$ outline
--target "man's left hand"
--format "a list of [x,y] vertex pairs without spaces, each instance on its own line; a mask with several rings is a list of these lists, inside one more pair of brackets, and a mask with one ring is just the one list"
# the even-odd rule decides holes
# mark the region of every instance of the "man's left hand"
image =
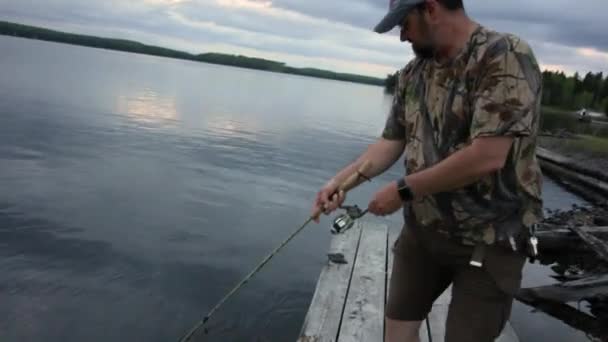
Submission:
[[398,210],[403,206],[403,202],[399,194],[397,186],[397,182],[392,182],[386,186],[376,193],[373,198],[370,202],[368,206],[369,212],[377,216],[386,216],[394,213]]

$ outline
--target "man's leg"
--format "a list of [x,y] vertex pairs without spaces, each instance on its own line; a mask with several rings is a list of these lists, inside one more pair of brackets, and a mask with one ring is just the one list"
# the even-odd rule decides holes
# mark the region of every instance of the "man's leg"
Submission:
[[421,321],[404,321],[394,320],[387,317],[385,321],[386,325],[385,336],[385,342],[420,342],[419,336],[419,332]]
[[510,316],[513,299],[521,281],[521,271],[525,261],[525,257],[506,251],[502,251],[497,248],[489,248],[483,268],[478,268],[467,265],[463,265],[455,271],[451,302],[449,309],[446,327],[446,342],[492,342],[499,336]]
[[434,302],[449,285],[451,281],[451,273],[449,269],[438,265],[430,255],[423,241],[418,239],[410,228],[405,228],[401,234],[393,249],[394,259],[392,273],[389,285],[389,293],[386,311],[386,317],[385,342],[419,342],[419,330],[421,323],[428,314]]

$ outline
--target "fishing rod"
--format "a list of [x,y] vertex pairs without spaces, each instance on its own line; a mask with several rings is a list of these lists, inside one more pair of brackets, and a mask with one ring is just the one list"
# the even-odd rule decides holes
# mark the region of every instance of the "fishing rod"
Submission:
[[[285,240],[267,256],[242,280],[215,305],[205,317],[201,320],[186,334],[178,341],[183,342],[188,342],[198,331],[204,327],[214,313],[231,297],[241,288],[257,273],[286,245],[312,221],[317,219],[323,211],[322,208],[317,208],[309,218]],[[365,161],[359,168],[358,170],[346,179],[330,197],[340,192],[346,193],[358,185],[361,179],[370,180],[366,175],[370,170],[372,166],[371,161]],[[337,223],[333,225],[335,230],[335,228]],[[208,329],[204,329],[206,334]],[[344,220],[345,216],[340,218]]]

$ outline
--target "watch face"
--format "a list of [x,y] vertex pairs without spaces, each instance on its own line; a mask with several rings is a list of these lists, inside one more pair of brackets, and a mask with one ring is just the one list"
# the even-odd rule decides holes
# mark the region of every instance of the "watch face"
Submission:
[[401,198],[406,201],[409,201],[413,199],[413,195],[410,188],[406,184],[404,179],[400,179],[398,182],[398,191]]

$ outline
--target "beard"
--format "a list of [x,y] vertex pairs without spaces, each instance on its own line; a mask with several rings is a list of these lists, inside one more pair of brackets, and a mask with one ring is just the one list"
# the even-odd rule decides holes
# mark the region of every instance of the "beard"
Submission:
[[420,40],[416,42],[412,42],[412,49],[416,56],[422,59],[430,59],[435,56],[436,50],[432,42],[431,35],[431,30],[429,26],[423,18],[419,18],[418,25],[418,31],[420,34]]
[[428,44],[424,44],[412,43],[412,49],[415,54],[418,58],[425,59],[430,59],[434,57],[435,53],[435,49],[432,45]]

